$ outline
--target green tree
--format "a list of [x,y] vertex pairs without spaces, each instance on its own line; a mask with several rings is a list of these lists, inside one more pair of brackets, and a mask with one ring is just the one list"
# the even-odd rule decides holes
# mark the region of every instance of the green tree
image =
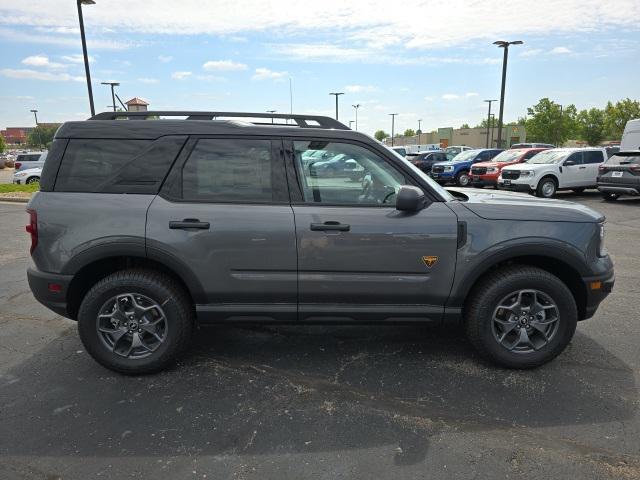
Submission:
[[375,132],[374,136],[378,141],[382,141],[384,139],[389,137],[389,134],[387,133],[383,130],[379,130]]
[[416,132],[412,129],[409,128],[404,131],[404,136],[408,136],[407,137],[411,136],[415,136],[416,134]]
[[636,100],[631,100],[629,97],[614,104],[608,102],[604,110],[605,122],[605,135],[610,139],[621,139],[626,123],[631,119],[640,118],[640,102]]
[[460,129],[467,129],[471,128],[468,123],[463,123],[460,127]]
[[576,120],[577,112],[575,105],[569,105],[563,108],[559,105],[547,98],[542,98],[537,104],[532,107],[528,108],[528,114],[530,118],[526,122],[527,140],[537,142],[552,143],[557,145],[561,145],[568,139],[576,134],[577,126]]
[[34,147],[48,147],[53,140],[56,131],[57,131],[58,126],[47,126],[39,125],[31,131],[28,136],[27,141],[28,145]]
[[490,128],[492,127],[496,127],[497,125],[497,120],[495,117],[491,117],[491,120],[489,123],[486,117],[477,125],[476,124],[476,128],[487,128],[487,125],[490,123]]
[[4,151],[6,147],[6,143],[4,137],[0,135],[0,153],[4,152]]
[[588,110],[586,109],[579,112],[576,118],[578,135],[580,139],[587,141],[589,145],[594,146],[598,145],[604,138],[606,129],[605,124],[605,111],[597,108],[592,108]]

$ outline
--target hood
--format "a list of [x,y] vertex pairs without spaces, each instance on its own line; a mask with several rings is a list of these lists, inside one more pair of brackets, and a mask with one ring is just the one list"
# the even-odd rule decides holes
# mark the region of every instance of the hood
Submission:
[[554,163],[550,164],[536,163],[537,164],[526,162],[520,162],[522,163],[511,164],[504,167],[503,166],[503,170],[534,170],[546,168],[553,168],[559,165]]
[[591,223],[604,221],[604,216],[598,212],[583,205],[563,200],[549,199],[543,199],[526,194],[513,192],[465,188],[447,188],[457,198],[464,197],[468,199],[461,204],[482,218],[493,220],[516,220]]

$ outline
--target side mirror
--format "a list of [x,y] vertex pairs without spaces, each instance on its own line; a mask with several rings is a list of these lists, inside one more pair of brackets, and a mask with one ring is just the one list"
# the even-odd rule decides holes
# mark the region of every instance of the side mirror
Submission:
[[566,160],[563,165],[566,166],[571,166],[576,165],[575,161],[573,160]]
[[423,191],[418,187],[405,185],[401,186],[396,196],[396,209],[400,211],[412,212],[416,212],[424,208],[428,202]]

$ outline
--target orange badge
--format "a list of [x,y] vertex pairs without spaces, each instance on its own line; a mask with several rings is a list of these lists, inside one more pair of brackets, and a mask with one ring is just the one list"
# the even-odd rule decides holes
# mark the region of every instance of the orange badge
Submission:
[[423,255],[422,260],[427,267],[430,268],[437,263],[439,257],[437,256],[424,256]]

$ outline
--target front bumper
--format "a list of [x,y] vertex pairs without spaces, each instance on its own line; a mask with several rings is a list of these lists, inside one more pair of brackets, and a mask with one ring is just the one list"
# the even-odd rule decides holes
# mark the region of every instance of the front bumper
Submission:
[[17,185],[21,184],[21,180],[19,179],[14,178],[12,181],[13,184],[19,184]]
[[492,177],[494,178],[489,177],[472,175],[471,179],[471,183],[473,186],[477,186],[482,187],[487,186],[496,187],[497,185],[497,177]]
[[69,286],[73,278],[73,275],[64,275],[42,272],[34,268],[27,269],[27,277],[30,288],[36,300],[59,315],[70,318],[67,308],[67,294]]
[[531,193],[533,190],[530,185],[523,183],[514,183],[506,184],[503,182],[498,182],[497,187],[501,189],[512,191],[521,192]]
[[580,320],[584,320],[592,317],[595,313],[599,305],[612,291],[615,281],[615,274],[613,268],[604,273],[596,276],[582,278],[586,288],[586,297],[585,310],[584,314]]
[[453,181],[455,177],[453,173],[453,172],[434,173],[433,170],[430,174],[432,178],[438,182],[442,182],[444,183],[448,182]]

